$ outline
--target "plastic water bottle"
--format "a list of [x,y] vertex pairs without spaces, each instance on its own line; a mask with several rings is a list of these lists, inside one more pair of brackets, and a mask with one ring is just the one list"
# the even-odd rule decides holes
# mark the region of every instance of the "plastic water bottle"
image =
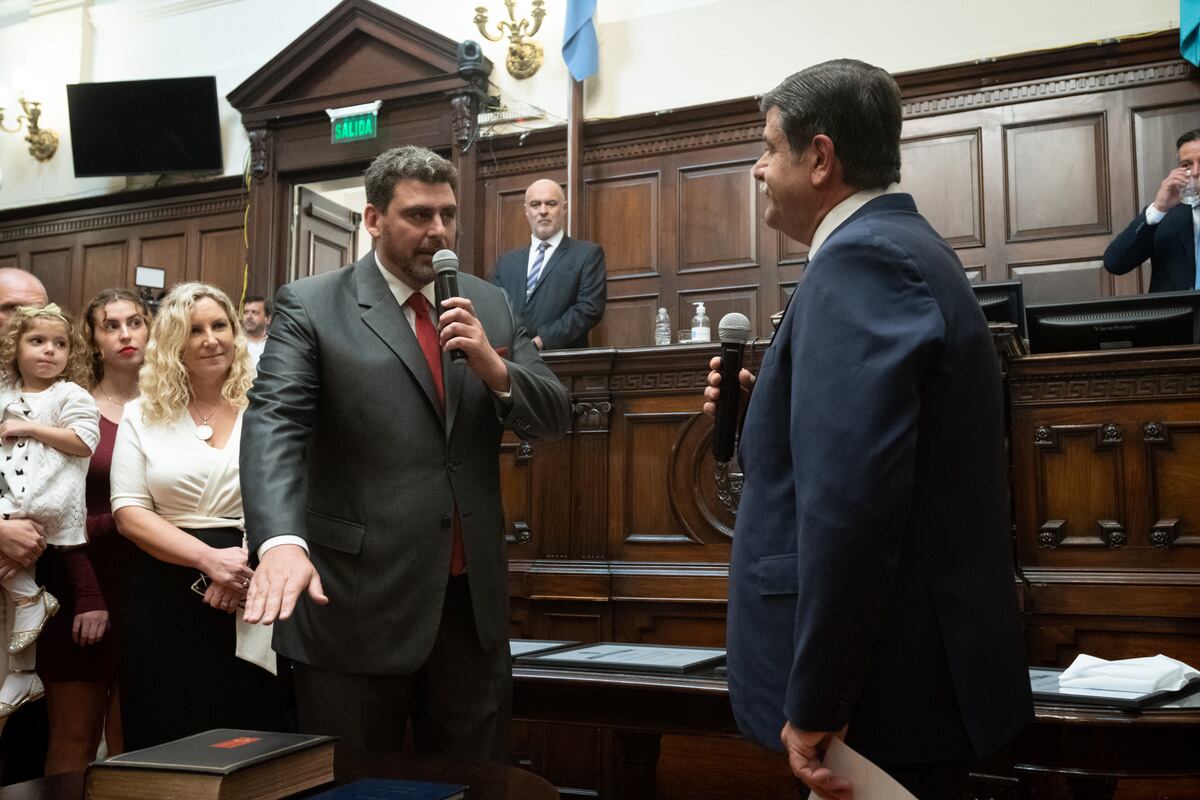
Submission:
[[672,330],[670,320],[666,307],[658,308],[654,329],[654,341],[655,345],[671,345]]

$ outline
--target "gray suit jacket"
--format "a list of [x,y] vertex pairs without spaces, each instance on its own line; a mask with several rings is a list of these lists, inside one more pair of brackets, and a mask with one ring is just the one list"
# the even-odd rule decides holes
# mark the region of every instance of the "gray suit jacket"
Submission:
[[551,255],[532,294],[526,299],[529,246],[503,254],[497,262],[493,282],[507,292],[518,320],[529,332],[530,337],[540,336],[544,349],[581,348],[588,346],[588,332],[601,320],[606,302],[606,270],[603,249],[595,243],[565,236]]
[[508,360],[512,397],[502,402],[461,362],[442,356],[446,397],[444,414],[417,339],[376,266],[373,252],[350,267],[286,285],[276,295],[273,321],[243,423],[241,478],[251,557],[268,537],[289,534],[304,538],[331,603],[319,608],[304,595],[291,619],[275,624],[274,647],[282,655],[323,669],[360,674],[408,674],[427,659],[437,632],[450,564],[454,508],[461,516],[468,576],[480,645],[488,651],[507,641],[507,575],[499,481],[499,444],[505,424],[525,438],[560,437],[569,425],[569,401],[565,389],[540,358],[525,331],[518,328],[502,291],[472,276],[460,274],[460,293],[471,300],[493,346]]

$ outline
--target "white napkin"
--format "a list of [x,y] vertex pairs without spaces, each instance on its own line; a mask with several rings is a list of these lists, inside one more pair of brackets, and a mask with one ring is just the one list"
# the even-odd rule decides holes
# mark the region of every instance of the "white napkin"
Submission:
[[1109,661],[1081,653],[1059,678],[1060,689],[1094,689],[1147,694],[1159,691],[1173,691],[1183,688],[1189,681],[1200,676],[1200,672],[1184,663],[1161,654],[1155,656]]

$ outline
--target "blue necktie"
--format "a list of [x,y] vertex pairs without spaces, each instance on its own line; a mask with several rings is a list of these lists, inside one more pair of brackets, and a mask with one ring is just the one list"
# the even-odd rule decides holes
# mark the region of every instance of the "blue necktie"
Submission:
[[527,298],[531,295],[538,282],[543,265],[546,251],[550,245],[548,242],[543,241],[538,246],[538,250],[533,263],[530,268],[527,279]]

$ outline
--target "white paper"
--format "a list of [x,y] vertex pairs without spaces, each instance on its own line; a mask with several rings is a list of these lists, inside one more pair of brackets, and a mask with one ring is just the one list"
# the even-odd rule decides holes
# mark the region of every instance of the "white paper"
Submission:
[[912,794],[879,767],[844,743],[841,739],[835,737],[828,748],[822,761],[823,765],[831,770],[835,775],[848,779],[852,785],[853,797],[857,800],[918,800]]

